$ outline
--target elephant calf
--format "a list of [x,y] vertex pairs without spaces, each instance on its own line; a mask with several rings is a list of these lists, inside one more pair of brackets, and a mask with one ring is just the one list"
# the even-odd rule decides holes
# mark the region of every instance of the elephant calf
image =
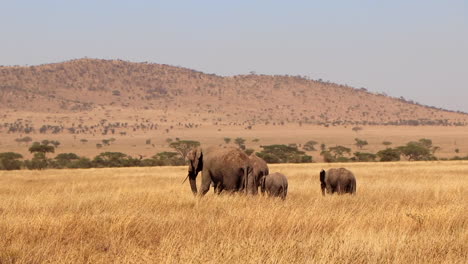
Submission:
[[354,194],[356,191],[356,181],[355,177],[352,172],[344,168],[332,168],[327,171],[321,170],[320,174],[320,178],[322,195],[325,195],[325,191],[330,194],[336,193],[341,194],[347,193]]
[[280,197],[284,200],[286,198],[287,194],[288,186],[288,182],[286,176],[283,174],[277,172],[265,176],[261,178],[260,187],[261,185],[261,191],[263,195],[266,191],[268,195],[273,196]]

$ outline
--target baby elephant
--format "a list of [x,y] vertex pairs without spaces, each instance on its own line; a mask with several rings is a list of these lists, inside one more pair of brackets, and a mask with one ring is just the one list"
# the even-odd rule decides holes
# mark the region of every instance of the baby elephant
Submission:
[[321,190],[323,195],[325,195],[325,191],[330,194],[337,192],[339,194],[347,193],[354,194],[356,191],[356,181],[355,177],[352,172],[344,168],[332,168],[327,171],[321,170],[320,174]]
[[284,200],[286,198],[287,194],[288,186],[288,182],[286,176],[283,174],[277,172],[262,177],[260,181],[261,190],[262,194],[266,191],[268,195],[273,196],[280,197]]

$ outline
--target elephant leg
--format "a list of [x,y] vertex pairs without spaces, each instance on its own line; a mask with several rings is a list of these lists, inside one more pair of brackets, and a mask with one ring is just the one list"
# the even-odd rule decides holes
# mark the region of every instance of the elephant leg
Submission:
[[286,185],[283,189],[282,196],[283,201],[285,199],[287,195],[288,188]]

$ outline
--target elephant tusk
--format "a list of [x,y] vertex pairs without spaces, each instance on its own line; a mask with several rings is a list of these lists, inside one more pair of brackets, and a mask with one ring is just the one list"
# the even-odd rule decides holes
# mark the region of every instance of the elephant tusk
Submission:
[[182,183],[183,185],[185,183],[189,176],[188,174],[187,176]]

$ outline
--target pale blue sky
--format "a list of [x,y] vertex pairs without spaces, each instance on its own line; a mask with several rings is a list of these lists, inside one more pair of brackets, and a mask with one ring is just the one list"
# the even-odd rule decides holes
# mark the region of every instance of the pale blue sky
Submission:
[[191,1],[108,1],[104,0],[60,1],[0,1],[0,65],[34,65],[85,57],[163,63],[191,68],[205,72],[226,75],[244,74],[253,71],[265,74],[281,74],[306,75],[314,79],[320,78],[394,96],[401,96],[429,105],[468,112],[468,0],[404,0],[382,1],[369,0],[287,1],[283,0]]

